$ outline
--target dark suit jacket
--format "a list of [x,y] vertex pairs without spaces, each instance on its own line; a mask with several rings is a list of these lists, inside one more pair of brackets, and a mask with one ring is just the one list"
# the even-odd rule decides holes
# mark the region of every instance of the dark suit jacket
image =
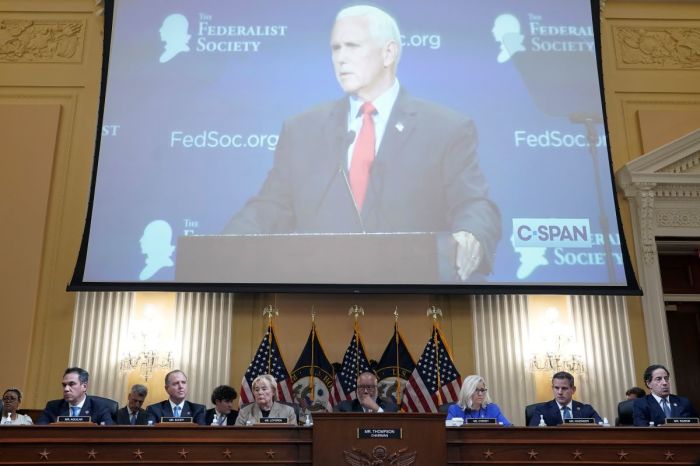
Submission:
[[489,198],[487,183],[479,167],[476,151],[477,139],[475,126],[471,120],[447,108],[415,98],[401,90],[396,100],[371,171],[366,196],[361,214],[357,212],[347,181],[347,150],[351,141],[347,134],[348,98],[318,106],[285,122],[276,148],[274,164],[257,196],[249,200],[244,208],[236,214],[224,230],[227,234],[402,232],[444,232],[469,231],[479,240],[484,252],[484,260],[476,271],[482,275],[490,272],[497,243],[501,234],[500,211]]
[[[80,416],[90,416],[93,423],[100,424],[110,425],[114,424],[108,405],[88,395],[84,403],[80,412]],[[53,400],[48,402],[43,412],[35,424],[40,425],[44,425],[56,422],[58,416],[70,416],[69,403],[62,399],[58,400]]]
[[[169,400],[164,400],[162,402],[150,405],[146,408],[148,419],[155,423],[159,423],[162,417],[172,417],[173,415]],[[204,405],[185,401],[183,407],[181,414],[181,417],[192,417],[194,423],[201,425],[205,425],[205,413],[206,409]]]
[[[633,421],[635,426],[648,426],[650,421],[654,421],[655,425],[665,424],[665,415],[661,407],[651,393],[645,397],[634,400],[633,411]],[[674,395],[669,395],[669,399],[672,415],[672,417],[697,417],[698,415],[690,402],[687,398]]]
[[[549,400],[551,401],[539,405],[535,410],[529,424],[531,426],[535,426],[539,425],[540,417],[542,415],[547,426],[555,426],[563,423],[559,406],[555,400]],[[594,418],[596,423],[602,422],[602,419],[591,405],[578,402],[574,400],[572,403],[572,418]]]
[[[128,407],[125,406],[117,411],[117,415],[116,424],[121,425],[131,425]],[[148,416],[144,409],[139,409],[136,419],[136,425],[147,425]]]
[[[238,415],[238,410],[232,410],[227,416],[226,426],[231,426],[235,425],[235,422]],[[214,419],[215,413],[215,408],[210,408],[212,409],[207,410],[205,414],[205,425],[211,425]]]
[[[334,412],[363,412],[363,409],[360,403],[357,399],[352,400],[344,400],[334,407]],[[381,407],[384,412],[397,412],[399,407],[390,400],[382,398],[377,398],[376,403]]]

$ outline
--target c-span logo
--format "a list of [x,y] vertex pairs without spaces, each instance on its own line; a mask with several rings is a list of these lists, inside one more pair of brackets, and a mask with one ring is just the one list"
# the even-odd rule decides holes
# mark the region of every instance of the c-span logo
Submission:
[[592,238],[589,219],[531,218],[513,218],[513,247],[553,247],[586,248],[592,247]]

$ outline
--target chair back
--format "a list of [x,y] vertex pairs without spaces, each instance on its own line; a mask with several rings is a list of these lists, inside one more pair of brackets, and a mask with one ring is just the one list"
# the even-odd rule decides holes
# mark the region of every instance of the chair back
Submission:
[[526,426],[530,425],[530,421],[536,410],[538,406],[539,406],[544,403],[535,403],[533,404],[527,405],[525,408],[525,426]]
[[444,403],[438,406],[438,412],[441,413],[447,413],[451,405],[456,404],[454,403]]
[[119,407],[118,402],[114,400],[100,396],[90,395],[91,398],[97,401],[108,408],[108,410],[112,419],[116,424],[117,421],[117,414]]
[[618,417],[616,420],[616,425],[623,426],[634,426],[633,417],[633,412],[634,398],[629,400],[624,400],[618,404]]

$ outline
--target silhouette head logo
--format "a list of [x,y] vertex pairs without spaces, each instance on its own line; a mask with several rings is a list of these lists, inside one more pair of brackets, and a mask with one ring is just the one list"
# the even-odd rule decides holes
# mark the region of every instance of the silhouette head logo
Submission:
[[530,276],[535,270],[541,266],[547,265],[550,263],[546,257],[547,247],[516,247],[514,240],[515,238],[513,233],[510,239],[514,250],[519,256],[519,260],[520,264],[517,270],[516,275],[519,280],[522,280]]
[[188,45],[191,36],[188,32],[189,23],[186,17],[181,14],[171,14],[165,18],[159,31],[161,39],[165,44],[165,49],[159,59],[160,63],[165,63],[169,61],[181,52],[188,52],[190,49]]
[[527,50],[523,45],[524,37],[521,33],[520,21],[514,15],[508,14],[502,14],[495,19],[492,31],[495,40],[501,44],[500,52],[497,58],[498,63],[503,63],[509,60],[516,53]]
[[140,240],[141,249],[142,253],[146,255],[145,266],[140,273],[139,280],[148,280],[163,267],[172,267],[174,263],[171,258],[176,246],[171,245],[172,237],[172,228],[165,220],[154,220],[145,227],[144,232]]

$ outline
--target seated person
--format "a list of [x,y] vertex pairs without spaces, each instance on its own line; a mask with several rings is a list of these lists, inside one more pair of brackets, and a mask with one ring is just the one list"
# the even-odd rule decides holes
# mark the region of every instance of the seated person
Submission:
[[9,388],[3,393],[2,418],[0,424],[3,425],[32,425],[33,421],[28,415],[20,414],[17,411],[21,403],[22,397],[21,391],[17,388]]
[[358,376],[356,387],[357,398],[352,400],[343,400],[333,408],[335,412],[363,412],[368,413],[397,412],[398,408],[396,404],[390,400],[378,397],[378,378],[373,372],[363,372]]
[[89,376],[88,372],[83,369],[76,367],[66,369],[62,380],[63,392],[63,399],[49,401],[46,406],[43,412],[37,421],[37,425],[44,425],[55,422],[59,416],[90,416],[92,422],[101,425],[111,425],[114,423],[110,412],[110,407],[101,400],[87,395]]
[[638,387],[634,386],[636,387],[632,387],[626,391],[625,395],[627,400],[633,399],[642,398],[646,396],[646,392],[642,388]]
[[285,418],[288,424],[297,425],[297,417],[292,407],[278,402],[277,382],[271,374],[262,374],[255,378],[252,383],[252,389],[255,401],[246,405],[241,408],[236,421],[236,425],[241,426],[250,425],[259,423],[261,418]]
[[555,426],[563,423],[565,418],[593,418],[597,424],[603,421],[592,406],[588,404],[581,403],[572,399],[576,389],[573,375],[567,372],[562,371],[555,374],[552,379],[552,390],[554,395],[554,399],[548,402],[540,404],[535,410],[529,424],[531,426],[538,426],[542,416],[547,426]]
[[697,412],[687,398],[671,394],[670,373],[663,365],[656,364],[648,367],[643,375],[646,386],[651,390],[651,394],[635,400],[633,407],[633,421],[635,426],[649,426],[651,421],[656,425],[665,424],[667,417],[698,417]]
[[146,411],[141,408],[149,391],[145,385],[137,384],[132,386],[128,396],[128,401],[126,406],[118,410],[116,423],[119,425],[147,425],[148,417]]
[[162,417],[192,417],[194,423],[201,425],[205,425],[205,413],[206,409],[204,405],[191,402],[186,400],[188,392],[188,382],[187,377],[182,370],[174,370],[165,375],[165,389],[169,396],[167,400],[148,406],[147,411],[148,419],[156,423],[160,422]]
[[512,424],[501,412],[498,406],[490,401],[484,379],[479,375],[469,375],[464,380],[459,395],[457,403],[449,406],[447,417],[448,420],[455,418],[495,418],[498,422],[505,426],[512,426]]
[[233,409],[233,400],[237,398],[237,393],[235,389],[227,385],[222,385],[215,388],[211,396],[211,401],[216,407],[206,411],[205,418],[205,425],[234,426],[238,411]]

